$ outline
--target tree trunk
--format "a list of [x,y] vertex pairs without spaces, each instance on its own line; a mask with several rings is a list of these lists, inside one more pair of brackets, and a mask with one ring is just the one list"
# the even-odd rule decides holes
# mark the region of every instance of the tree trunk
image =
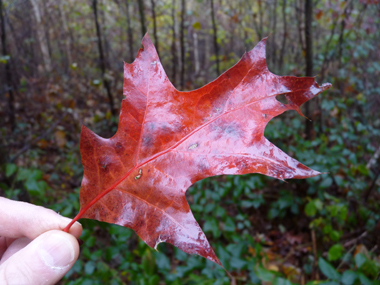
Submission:
[[181,58],[181,63],[180,82],[182,90],[184,90],[185,86],[185,41],[184,39],[185,35],[184,36],[185,30],[185,9],[186,1],[184,0],[182,0],[181,11],[181,17],[180,36]]
[[259,34],[260,36],[259,35],[259,40],[263,39],[262,38],[263,30],[263,15],[262,0],[258,0],[259,10],[259,32],[260,30]]
[[[312,10],[313,6],[312,0],[305,0],[305,52],[306,72],[306,76],[313,76],[313,60],[312,39],[312,19],[313,15]],[[307,140],[311,140],[314,126],[312,121],[310,119],[310,113],[311,115],[310,107],[310,103],[309,101],[305,103],[305,115],[308,119],[306,120],[305,127],[305,135]]]
[[273,19],[272,34],[273,32],[272,39],[271,51],[272,61],[272,66],[275,67],[277,62],[276,47],[276,38],[277,20],[277,15],[276,10],[278,2],[275,0],[273,4],[273,10],[272,15]]
[[144,0],[139,0],[137,1],[138,3],[140,18],[141,27],[142,37],[146,36],[145,35],[147,30],[146,28],[145,19],[145,15]]
[[156,51],[157,49],[157,53],[159,56],[159,45],[157,33],[157,24],[156,17],[155,4],[155,0],[151,0],[152,11],[153,25],[153,31],[155,43]]
[[282,41],[280,54],[279,63],[279,67],[281,71],[282,73],[283,71],[283,66],[284,60],[285,50],[287,35],[287,28],[286,11],[286,7],[287,1],[285,0],[283,0],[282,7],[283,26],[283,28],[284,28]]
[[344,13],[344,17],[341,21],[340,26],[340,30],[338,44],[338,68],[340,69],[342,66],[342,54],[343,48],[342,50],[343,44],[343,36],[345,28],[345,20],[347,16],[347,10],[345,10]]
[[[5,80],[4,89],[5,87],[4,93],[8,93],[9,97],[8,96],[9,120],[11,126],[11,130],[14,131],[16,126],[15,121],[14,95],[12,85],[12,76],[10,68],[9,60],[7,60],[5,64]],[[9,56],[7,49],[6,33],[5,26],[5,17],[3,11],[3,4],[2,0],[0,0],[0,13],[1,31],[2,56]]]
[[[263,20],[262,9],[262,5],[261,0],[258,0],[257,3],[258,3],[259,19],[259,23],[257,23],[257,20],[256,13],[253,13],[253,23],[259,42],[262,38],[263,28]],[[249,7],[252,5],[250,1],[248,0],[246,0]]]
[[69,67],[72,63],[71,48],[71,43],[70,39],[68,26],[67,24],[66,15],[63,4],[63,1],[62,1],[58,3],[60,14],[61,15],[62,27],[64,31],[64,35],[65,39],[64,38],[66,53],[67,60],[67,64]]
[[[341,21],[340,25],[340,29],[338,43],[338,69],[340,70],[342,67],[343,62],[342,61],[343,50],[344,34],[345,29],[346,25],[346,18],[347,20],[349,16],[348,9],[350,8],[349,5],[347,5],[344,10],[343,14],[344,16]],[[344,85],[342,79],[339,78],[338,83],[338,87],[342,96],[343,96],[344,90]]]
[[[50,33],[49,29],[51,28],[45,23],[51,23],[55,20],[52,19],[52,11],[49,11],[49,10],[46,4],[50,0],[43,0],[45,1],[41,1],[43,6],[42,7],[42,13],[39,13],[42,15],[43,21],[43,30],[45,34],[45,38],[47,43],[49,57],[51,61],[52,55],[52,48],[50,38]],[[53,69],[52,65],[51,67]],[[51,63],[52,64],[52,60]]]
[[128,36],[129,54],[129,61],[132,62],[133,62],[134,58],[133,41],[133,36],[131,24],[130,17],[131,13],[130,12],[130,5],[129,0],[126,0],[126,6],[127,12],[126,10],[127,16],[126,14],[127,22],[127,30]]
[[195,73],[195,77],[199,75],[200,70],[199,55],[198,38],[198,36],[196,32],[194,30],[193,34],[194,52],[194,61]]
[[213,37],[215,53],[216,61],[216,71],[218,77],[220,73],[219,62],[219,49],[217,41],[217,28],[215,18],[214,5],[213,0],[210,0],[211,8],[211,13],[213,32]]
[[[304,12],[302,8],[302,4],[301,2],[299,7],[299,2],[300,1],[296,0],[296,3],[294,3],[295,11],[295,16],[297,24],[298,36],[302,51],[303,52],[304,52],[306,48],[305,45],[302,32],[303,29],[302,24],[302,13]],[[301,54],[302,57],[302,52]]]
[[97,34],[97,38],[99,55],[101,72],[102,72],[102,77],[103,83],[106,89],[110,107],[111,113],[111,114],[115,116],[116,114],[115,110],[114,109],[114,103],[111,91],[109,79],[105,78],[106,69],[106,65],[103,50],[101,38],[101,33],[99,24],[98,19],[97,4],[97,0],[93,0],[92,4],[93,8],[96,30]]
[[176,23],[175,12],[176,12],[175,8],[176,0],[172,0],[172,9],[171,13],[173,22],[172,29],[172,44],[171,48],[172,58],[172,82],[174,86],[176,86],[177,70],[178,59],[177,54],[176,32]]
[[108,39],[107,41],[107,36],[108,34],[106,30],[107,25],[106,23],[106,19],[104,0],[97,0],[99,1],[97,6],[98,8],[98,14],[100,21],[101,33],[100,32],[101,38],[101,42],[103,43],[104,53],[104,59],[106,70],[110,69],[110,64],[109,59],[113,57],[112,49],[110,47]]
[[48,45],[45,32],[44,31],[44,27],[42,23],[40,10],[39,5],[39,0],[31,0],[31,4],[32,4],[37,24],[37,35],[44,63],[45,70],[46,72],[50,72],[52,70],[51,65],[51,58],[50,58]]

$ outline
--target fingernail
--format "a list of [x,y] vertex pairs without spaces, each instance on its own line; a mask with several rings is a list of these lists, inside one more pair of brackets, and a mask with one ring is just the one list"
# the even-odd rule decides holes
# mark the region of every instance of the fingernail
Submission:
[[75,256],[75,251],[73,245],[65,238],[58,234],[52,234],[46,239],[42,241],[41,248],[37,251],[40,257],[45,264],[49,267],[53,269],[61,269],[70,265],[70,263],[74,260]]

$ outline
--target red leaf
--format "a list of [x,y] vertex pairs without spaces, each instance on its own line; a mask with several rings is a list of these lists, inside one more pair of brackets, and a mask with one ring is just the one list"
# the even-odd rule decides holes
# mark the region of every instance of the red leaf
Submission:
[[[320,86],[310,77],[275,76],[267,68],[265,54],[265,38],[250,52],[244,54],[240,61],[214,81],[199,89],[188,92],[180,92],[173,87],[166,75],[150,38],[147,34],[142,41],[143,47],[132,64],[125,64],[124,77],[124,99],[122,103],[118,131],[111,139],[103,139],[83,126],[80,146],[84,171],[80,198],[81,210],[75,220],[81,217],[117,224],[131,228],[150,246],[155,248],[161,242],[169,242],[189,254],[198,254],[219,264],[218,259],[194,217],[185,198],[185,191],[195,182],[207,177],[225,174],[259,173],[280,179],[311,177],[320,174],[293,159],[272,144],[262,135],[269,120],[287,110],[295,110],[301,114],[300,105],[332,86],[328,83]],[[285,94],[289,103],[285,105],[275,99],[278,94]]]

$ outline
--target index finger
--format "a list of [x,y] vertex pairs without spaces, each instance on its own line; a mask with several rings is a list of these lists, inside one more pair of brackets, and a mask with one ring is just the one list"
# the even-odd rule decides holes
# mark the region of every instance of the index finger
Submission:
[[[70,223],[71,219],[64,217],[49,209],[23,202],[15,201],[0,197],[0,236],[11,238],[28,237],[29,239],[33,239],[45,232],[51,230],[62,230]],[[70,229],[70,233],[78,239],[82,232],[82,226],[76,221]]]

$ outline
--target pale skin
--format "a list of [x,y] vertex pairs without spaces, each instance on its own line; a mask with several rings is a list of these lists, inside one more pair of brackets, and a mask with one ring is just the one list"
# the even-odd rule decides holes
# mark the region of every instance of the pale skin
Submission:
[[74,264],[78,257],[79,253],[79,245],[77,240],[82,232],[82,226],[77,222],[70,228],[70,232],[66,233],[62,231],[68,224],[71,220],[62,216],[51,210],[23,202],[19,202],[0,197],[0,284],[55,284],[67,273]]

